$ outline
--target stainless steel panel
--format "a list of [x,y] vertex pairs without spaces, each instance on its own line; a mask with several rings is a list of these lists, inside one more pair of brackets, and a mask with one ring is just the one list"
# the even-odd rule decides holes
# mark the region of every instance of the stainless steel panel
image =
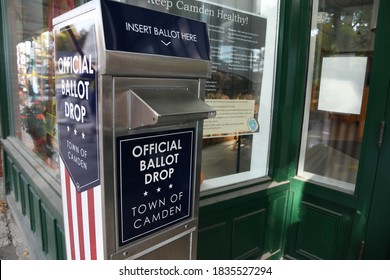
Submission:
[[118,250],[111,255],[111,259],[115,260],[130,259],[137,259],[154,251],[156,251],[168,244],[169,244],[185,236],[190,237],[189,242],[187,247],[181,247],[182,252],[181,255],[185,254],[187,256],[191,259],[196,258],[197,219],[193,219],[193,220],[183,223],[172,228],[161,232],[155,235],[150,236],[140,240],[136,242]]
[[100,122],[102,125],[102,138],[100,142],[101,146],[101,150],[102,186],[102,193],[103,191],[102,199],[103,225],[105,234],[104,239],[105,254],[105,259],[107,259],[111,253],[115,251],[117,247],[116,244],[116,233],[114,229],[116,228],[116,219],[114,218],[116,214],[115,205],[114,201],[116,200],[115,185],[115,176],[116,172],[114,167],[115,155],[115,148],[113,139],[114,109],[113,80],[112,76],[102,76],[99,80],[99,104]]
[[154,250],[136,259],[141,260],[162,260],[160,259],[169,260],[187,260],[192,259],[191,252],[188,248],[191,248],[192,236],[192,232],[178,239],[159,248],[159,250]]
[[178,78],[208,78],[211,74],[211,62],[202,60],[184,58],[152,55],[146,54],[129,53],[113,51],[105,51],[104,56],[105,64],[102,64],[100,70],[102,74],[107,74],[117,76],[147,77]]

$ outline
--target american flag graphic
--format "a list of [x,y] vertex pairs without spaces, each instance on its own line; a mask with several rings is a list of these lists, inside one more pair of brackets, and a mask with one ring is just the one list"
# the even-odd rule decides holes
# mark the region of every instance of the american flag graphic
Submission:
[[76,191],[76,188],[62,159],[60,164],[61,172],[62,197],[63,205],[64,225],[66,244],[67,258],[71,260],[104,260],[103,235],[103,225],[102,200],[101,185],[92,188],[80,193]]

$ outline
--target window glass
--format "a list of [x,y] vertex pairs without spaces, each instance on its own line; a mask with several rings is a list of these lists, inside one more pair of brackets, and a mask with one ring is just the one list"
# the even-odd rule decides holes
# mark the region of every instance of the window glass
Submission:
[[373,26],[375,26],[375,18],[373,14],[379,1],[370,0],[356,1],[346,0],[334,1],[316,0],[313,6],[310,58],[309,59],[305,118],[298,174],[302,177],[323,183],[329,186],[336,186],[350,192],[354,191],[358,169],[361,146],[366,113],[366,108],[369,91],[369,83],[370,69],[373,53]]
[[249,180],[266,176],[268,171],[268,160],[271,126],[271,119],[275,64],[275,54],[277,37],[278,7],[278,1],[255,0],[251,1],[225,0],[203,1],[177,0],[165,1],[146,1],[136,1],[143,6],[208,22],[212,60],[212,77],[206,83],[205,94],[206,102],[217,110],[217,118],[205,121],[202,162],[202,171],[205,179],[200,190],[204,191]]
[[56,171],[58,167],[58,146],[56,126],[56,104],[53,77],[54,73],[53,56],[52,19],[57,16],[81,4],[79,0],[14,0],[5,2],[8,33],[9,51],[10,55],[9,59],[11,84],[10,89],[12,94],[14,133],[23,143],[52,169]]

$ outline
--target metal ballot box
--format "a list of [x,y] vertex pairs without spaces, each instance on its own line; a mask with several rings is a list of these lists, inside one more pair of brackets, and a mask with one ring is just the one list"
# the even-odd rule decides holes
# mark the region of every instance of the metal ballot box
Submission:
[[198,205],[200,181],[201,146],[203,119],[214,117],[216,112],[202,101],[204,93],[205,79],[211,75],[210,53],[207,28],[205,23],[114,1],[92,1],[54,19],[54,24],[57,114],[65,236],[68,259],[196,259]]

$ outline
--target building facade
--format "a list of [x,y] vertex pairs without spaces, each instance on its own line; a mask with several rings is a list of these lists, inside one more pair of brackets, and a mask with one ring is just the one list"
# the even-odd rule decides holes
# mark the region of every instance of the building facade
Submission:
[[[127,0],[130,4],[204,21],[208,23],[212,61],[212,74],[205,87],[206,102],[217,110],[217,118],[204,123],[202,159],[202,183],[200,193],[197,259],[390,259],[390,225],[385,217],[389,210],[390,189],[385,174],[390,161],[390,143],[387,132],[390,121],[388,96],[390,76],[386,66],[390,60],[390,43],[385,27],[390,25],[390,2],[375,0],[297,0],[257,0],[249,1],[227,0],[200,1],[178,0],[167,1]],[[14,213],[18,214],[26,234],[43,259],[66,259],[66,254],[58,155],[57,114],[54,77],[55,71],[52,19],[87,2],[82,0],[1,0],[0,95],[3,173],[7,199]]]

